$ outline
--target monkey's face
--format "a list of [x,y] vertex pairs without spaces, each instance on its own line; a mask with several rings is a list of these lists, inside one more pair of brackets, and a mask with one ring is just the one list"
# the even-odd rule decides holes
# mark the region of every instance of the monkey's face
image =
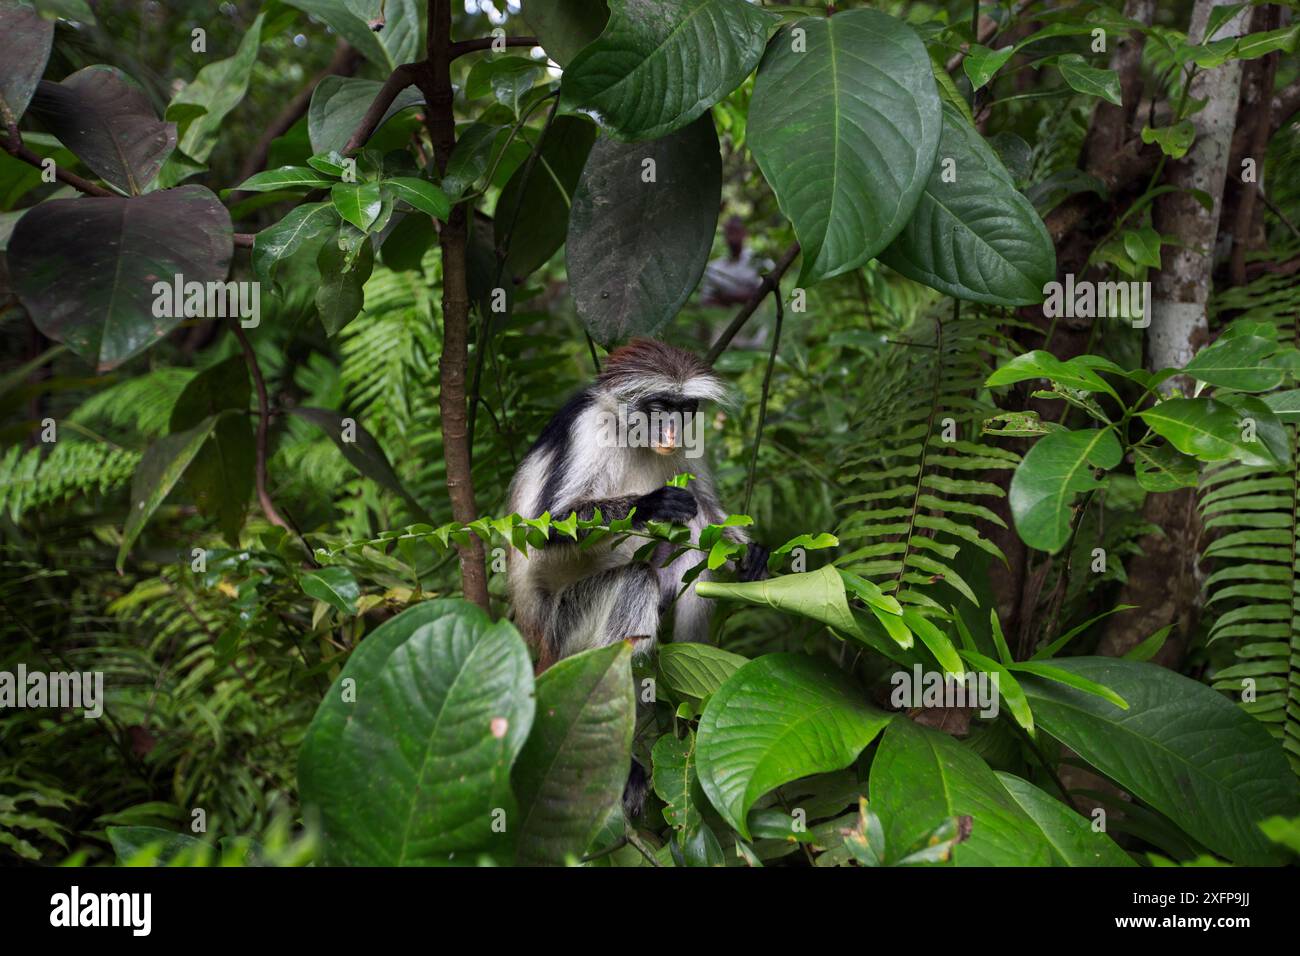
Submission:
[[657,455],[671,455],[681,447],[682,438],[689,416],[698,412],[698,400],[671,395],[656,395],[644,403],[642,411],[649,417],[650,431],[650,447]]

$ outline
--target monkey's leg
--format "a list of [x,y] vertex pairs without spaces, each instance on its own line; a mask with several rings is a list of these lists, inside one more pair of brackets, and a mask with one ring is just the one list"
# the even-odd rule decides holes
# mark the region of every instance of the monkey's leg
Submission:
[[[634,639],[634,653],[641,656],[653,648],[659,624],[661,589],[659,578],[654,569],[644,564],[631,564],[595,574],[562,590],[557,597],[555,611],[548,639],[556,659],[587,649],[607,645],[620,640]],[[650,783],[644,768],[634,757],[623,794],[624,811],[630,819],[642,814]],[[638,694],[638,712],[643,711]]]
[[561,590],[557,596],[548,636],[555,660],[583,650],[607,645],[623,639],[634,639],[636,655],[648,653],[653,647],[660,619],[660,586],[654,569],[645,564],[630,564],[594,574]]

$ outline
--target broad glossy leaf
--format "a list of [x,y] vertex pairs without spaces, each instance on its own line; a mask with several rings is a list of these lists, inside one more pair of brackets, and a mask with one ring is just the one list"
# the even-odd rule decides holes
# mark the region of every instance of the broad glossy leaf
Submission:
[[1093,831],[1091,822],[1026,780],[1008,773],[998,772],[995,776],[1012,798],[1034,823],[1051,848],[1053,864],[1061,866],[1086,866],[1127,867],[1136,866],[1134,860],[1103,832]]
[[162,186],[176,185],[195,171],[194,166],[206,163],[217,143],[221,126],[226,117],[244,98],[258,53],[265,14],[260,12],[253,23],[247,27],[236,51],[232,56],[208,64],[201,68],[193,80],[185,86],[173,97],[164,114],[165,118],[177,124],[177,146],[188,162],[177,163],[175,155],[164,169],[159,181]]
[[[308,128],[313,153],[326,153],[343,150],[382,86],[382,82],[332,75],[321,80],[313,93],[308,113]],[[382,118],[376,129],[401,110],[421,104],[424,100],[416,87],[408,87],[399,93]]]
[[1269,447],[1257,436],[1249,442],[1245,437],[1240,412],[1225,403],[1204,397],[1166,399],[1155,406],[1139,413],[1139,417],[1180,451],[1203,461],[1237,460],[1249,465],[1278,465]]
[[443,191],[429,181],[413,177],[398,177],[384,181],[383,186],[393,191],[396,196],[416,209],[445,222],[450,213],[450,202]]
[[1182,454],[1170,445],[1133,448],[1135,479],[1144,490],[1154,492],[1165,492],[1184,487],[1193,487],[1197,485],[1198,471],[1195,459]]
[[745,603],[769,607],[817,620],[846,635],[857,635],[858,627],[848,605],[844,581],[838,569],[830,564],[815,571],[781,575],[754,582],[733,582],[698,581],[695,588],[700,597],[741,601]]
[[958,866],[1046,866],[1052,862],[1052,849],[1035,823],[1011,797],[988,766],[979,756],[947,734],[926,728],[900,717],[895,719],[886,732],[873,759],[869,783],[869,805],[883,823],[887,848],[912,847],[948,818],[970,816],[970,834],[953,849],[953,863]]
[[1033,350],[1017,356],[1003,364],[987,377],[985,384],[989,387],[997,387],[1041,378],[1078,390],[1089,392],[1103,392],[1117,397],[1115,391],[1093,368],[1079,357],[1064,361],[1043,350]]
[[698,701],[709,698],[737,669],[749,662],[747,658],[707,644],[684,642],[671,642],[659,648],[658,665],[661,682],[676,695]]
[[1162,813],[1205,846],[1237,863],[1258,864],[1280,860],[1280,852],[1262,835],[1257,823],[1275,814],[1292,815],[1300,811],[1300,792],[1280,746],[1260,723],[1234,703],[1204,685],[1159,666],[1109,658],[1085,657],[1054,661],[1054,666],[1111,688],[1130,704],[1127,712],[1098,697],[1066,686],[1028,676],[1022,680],[1039,726],[1129,792]]
[[625,641],[566,657],[545,671],[536,681],[537,719],[512,776],[520,810],[513,828],[518,838],[516,862],[522,865],[559,865],[584,853],[611,808],[619,802],[629,772],[635,715],[631,668],[632,643]]
[[1270,365],[1267,360],[1278,348],[1277,342],[1253,335],[1238,335],[1233,337],[1222,338],[1198,352],[1183,370],[1186,375],[1209,384],[1246,392],[1263,392],[1275,388],[1283,382],[1284,370]]
[[580,116],[559,116],[552,123],[530,172],[526,163],[517,169],[502,191],[494,212],[494,232],[497,248],[506,247],[505,277],[521,280],[545,264],[565,240],[573,195],[597,134],[595,125]]
[[64,343],[102,371],[111,369],[157,342],[181,322],[180,303],[155,311],[160,299],[156,283],[173,285],[178,273],[187,282],[224,282],[233,251],[230,215],[213,194],[203,187],[190,185],[130,199],[87,197],[43,202],[29,210],[16,226],[7,254],[15,289],[37,327],[50,338]]
[[348,253],[339,247],[338,242],[328,241],[322,246],[317,259],[320,270],[320,284],[316,290],[315,301],[322,324],[329,335],[334,335],[360,313],[364,305],[364,287],[373,270],[374,256],[371,242],[366,238],[354,259],[349,261]]
[[1071,506],[1077,494],[1101,487],[1101,480],[1094,476],[1093,468],[1110,469],[1120,464],[1122,450],[1112,427],[1053,432],[1038,439],[1017,468],[1010,485],[1009,500],[1017,531],[1024,542],[1034,548],[1055,553],[1069,539]]
[[309,167],[293,166],[284,166],[277,169],[258,173],[246,180],[237,187],[237,191],[252,192],[262,192],[301,188],[314,189],[332,186],[336,180]]
[[1291,424],[1300,423],[1300,389],[1290,389],[1261,396],[1261,400],[1270,407],[1281,421]]
[[692,834],[700,824],[702,819],[700,808],[704,804],[705,798],[699,783],[695,759],[696,737],[689,729],[684,737],[679,739],[671,732],[659,737],[652,750],[654,792],[665,802],[664,817],[669,826]]
[[22,118],[44,71],[50,55],[54,32],[54,23],[43,18],[33,8],[16,3],[7,2],[0,6],[0,63],[5,64],[0,74],[0,102],[16,122]]
[[308,596],[325,602],[343,614],[351,616],[357,613],[356,602],[360,595],[360,589],[354,575],[347,568],[339,566],[330,566],[303,573],[300,582],[303,590]]
[[567,65],[582,49],[598,37],[606,24],[609,15],[605,0],[524,0],[522,14],[525,21],[532,29],[548,56],[563,67]]
[[610,0],[611,14],[606,30],[571,61],[563,73],[562,98],[567,107],[594,111],[617,135],[629,139],[651,139],[666,135],[690,123],[737,87],[758,63],[777,17],[744,0]]
[[[417,60],[421,51],[423,36],[419,6],[415,0],[285,0],[289,5],[304,11],[327,24],[333,31],[344,38],[368,60],[390,73],[398,65]],[[370,24],[382,22],[382,28],[377,30]]]
[[[856,268],[884,249],[905,226],[921,198],[934,163],[942,127],[940,100],[926,48],[911,28],[893,17],[872,9],[852,9],[828,18],[805,19],[782,28],[770,43],[758,71],[748,117],[748,141],[763,174],[775,192],[782,211],[792,220],[802,248],[803,262],[800,284],[805,285]],[[795,51],[793,30],[803,30],[806,52]]]
[[217,416],[210,416],[189,430],[168,435],[151,445],[144,453],[133,477],[130,499],[130,506],[116,560],[119,573],[124,566],[127,554],[150,518],[172,490],[211,434],[217,422]]
[[608,344],[633,335],[652,335],[677,314],[702,276],[712,246],[721,199],[721,156],[711,115],[705,114],[688,126],[652,142],[626,144],[602,137],[592,147],[573,197],[566,248],[567,272],[578,315],[596,340]]
[[999,305],[1022,305],[1043,301],[1043,287],[1055,277],[1056,265],[1054,246],[1037,211],[1018,189],[999,159],[980,134],[954,108],[945,104],[938,157],[915,211],[900,234],[880,256],[881,261],[910,278],[961,299]]
[[56,83],[41,81],[29,108],[89,169],[124,192],[139,194],[152,182],[176,144],[176,129],[174,124],[160,120],[146,94],[120,70],[106,66],[89,66]]
[[1016,50],[1014,46],[1010,45],[994,50],[979,44],[972,44],[970,50],[962,62],[963,70],[971,82],[973,90],[978,90],[988,83],[996,72],[1001,68]]
[[282,263],[302,250],[314,263],[322,244],[335,234],[341,218],[330,202],[301,204],[293,209],[279,222],[255,234],[251,258],[254,273],[260,282],[272,283]]
[[867,704],[865,692],[827,659],[796,654],[768,654],[741,667],[711,698],[699,723],[696,752],[697,769],[704,792],[727,823],[749,839],[746,815],[755,801],[771,789],[802,777],[846,768],[894,717]]
[[1059,57],[1058,64],[1063,78],[1074,90],[1104,99],[1118,106],[1123,106],[1122,93],[1118,74],[1115,70],[1090,67],[1081,55],[1074,54]]
[[[474,864],[477,854],[487,853],[499,862],[509,861],[514,804],[509,785],[510,771],[526,741],[534,714],[532,667],[525,644],[508,621],[491,622],[483,611],[463,600],[437,600],[416,605],[375,629],[358,646],[331,687],[307,731],[299,756],[299,787],[305,811],[321,820],[325,863],[376,866]],[[502,810],[508,815],[504,834],[494,824]]]
[[331,199],[336,210],[342,218],[365,232],[379,216],[383,203],[382,187],[376,182],[349,183],[341,182],[333,185],[331,189]]

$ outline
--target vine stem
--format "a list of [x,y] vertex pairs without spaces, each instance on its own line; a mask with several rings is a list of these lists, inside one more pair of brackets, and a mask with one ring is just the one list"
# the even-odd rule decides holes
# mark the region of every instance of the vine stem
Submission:
[[270,410],[267,387],[255,353],[238,320],[231,320],[231,327],[239,344],[254,383],[258,404],[258,414],[255,443],[255,487],[260,507],[269,522],[294,534],[306,552],[309,560],[315,563],[314,554],[297,527],[283,516],[275,504],[268,487],[268,455]]
[[776,310],[773,339],[762,387],[758,420],[747,480],[742,513],[748,515],[752,495],[767,412],[771,381],[778,350],[783,321],[783,305],[779,289],[774,287],[773,296]]
[[[20,130],[6,107],[4,116],[7,129],[7,134],[3,144],[4,148],[11,156],[44,171],[44,159],[24,145]],[[55,175],[58,180],[87,195],[103,198],[114,198],[116,194],[55,164]]]
[[705,358],[705,364],[712,366],[722,353],[757,309],[766,295],[778,288],[782,278],[800,252],[800,246],[797,241],[784,254],[773,269],[762,281],[722,334],[710,348]]

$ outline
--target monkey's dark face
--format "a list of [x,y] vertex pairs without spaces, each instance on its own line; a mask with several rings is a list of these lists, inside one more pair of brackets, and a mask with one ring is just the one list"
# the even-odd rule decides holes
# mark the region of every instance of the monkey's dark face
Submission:
[[638,403],[637,410],[646,416],[650,424],[651,447],[654,452],[661,455],[671,455],[680,445],[690,416],[698,413],[699,400],[671,393],[659,393],[649,396]]

